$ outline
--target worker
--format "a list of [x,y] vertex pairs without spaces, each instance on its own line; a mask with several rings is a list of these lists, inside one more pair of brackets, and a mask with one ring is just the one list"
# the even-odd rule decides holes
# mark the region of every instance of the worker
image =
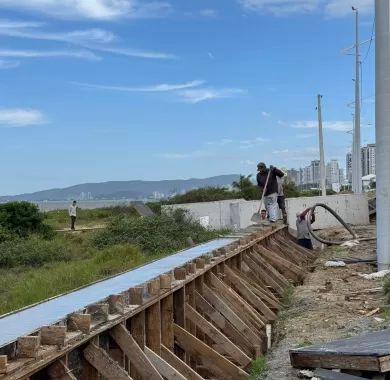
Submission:
[[[310,212],[311,208],[308,208],[302,212],[298,212],[296,215],[297,218],[296,222],[297,232],[297,240],[299,245],[303,247],[308,249],[313,250],[313,246],[309,231],[308,222],[306,218],[308,213]],[[312,225],[315,221],[315,214],[311,212],[310,217],[310,222]]]
[[[260,162],[257,166],[258,173],[257,176],[257,183],[260,188],[264,190],[265,185],[266,187],[264,193],[264,202],[270,223],[275,223],[278,219],[278,205],[277,201],[278,193],[278,186],[277,177],[283,177],[284,173],[280,170],[275,167],[271,166],[268,170],[264,162]],[[266,184],[269,173],[269,177],[267,185]]]
[[69,207],[69,210],[68,210],[71,221],[71,230],[75,231],[75,224],[77,213],[77,201],[76,203],[75,199]]
[[286,224],[287,224],[287,215],[285,201],[284,189],[283,188],[284,178],[278,177],[277,176],[278,188],[278,194],[277,201],[279,208],[280,209],[282,213],[283,223]]

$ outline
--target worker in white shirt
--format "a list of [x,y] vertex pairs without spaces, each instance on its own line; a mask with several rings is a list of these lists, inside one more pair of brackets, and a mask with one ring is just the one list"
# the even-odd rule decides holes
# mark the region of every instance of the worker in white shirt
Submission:
[[77,202],[75,201],[73,201],[71,205],[69,207],[69,214],[71,221],[71,230],[75,230],[75,224],[77,213]]

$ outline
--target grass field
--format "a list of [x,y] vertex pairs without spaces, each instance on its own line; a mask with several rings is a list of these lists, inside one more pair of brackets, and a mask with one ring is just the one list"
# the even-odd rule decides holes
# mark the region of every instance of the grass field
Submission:
[[[146,218],[140,218],[131,211],[114,208],[110,209],[87,210],[78,214],[85,225],[106,224],[106,229],[82,233],[56,233],[48,238],[34,233],[27,238],[15,238],[0,243],[0,315],[71,290],[163,257],[187,247],[187,238],[191,237],[196,244],[215,238],[227,231],[208,231],[182,213],[170,216],[162,215]],[[66,211],[45,213],[45,222],[55,228],[63,228],[62,223],[66,222],[67,216]]]

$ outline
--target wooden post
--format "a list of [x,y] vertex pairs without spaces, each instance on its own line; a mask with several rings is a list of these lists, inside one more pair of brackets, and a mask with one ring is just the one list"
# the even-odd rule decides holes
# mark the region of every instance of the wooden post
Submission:
[[[184,328],[185,326],[185,289],[184,287],[182,288],[177,290],[173,295],[173,304],[174,318],[174,322],[178,325]],[[181,348],[176,345],[175,346],[175,352],[177,356],[183,360],[185,359],[185,353]]]
[[161,300],[161,343],[167,348],[173,351],[174,347],[173,323],[173,295],[171,294]]
[[60,347],[64,346],[65,342],[66,334],[66,327],[64,326],[45,326],[40,329],[41,340],[41,344],[44,345],[55,345],[59,347]]
[[172,276],[167,274],[163,274],[161,275],[160,276],[160,289],[162,290],[166,290],[171,289],[172,277]]
[[[130,320],[130,330],[131,334],[136,342],[140,347],[143,351],[145,344],[145,311],[141,311],[141,312],[133,316]],[[136,369],[131,364],[130,369],[130,376],[135,380],[143,380]]]
[[91,314],[92,318],[97,321],[106,322],[108,319],[109,311],[109,307],[108,303],[96,303],[98,304],[89,305],[87,309],[89,314]]
[[181,267],[179,267],[174,269],[174,274],[175,280],[185,280],[186,278],[186,269]]
[[153,280],[149,282],[148,282],[147,286],[149,297],[154,297],[159,295],[160,293],[160,278],[157,278]]
[[88,334],[90,333],[91,323],[91,314],[73,314],[69,317],[68,322],[68,330],[71,331],[80,331],[84,333],[84,334]]
[[17,357],[20,358],[37,358],[38,354],[38,350],[40,346],[40,336],[24,336],[26,337],[22,337],[18,338],[17,345]]
[[118,314],[116,313],[123,314],[124,312],[124,296],[120,294],[114,294],[116,295],[111,295],[108,297],[109,311],[110,314]]
[[160,355],[161,351],[161,315],[160,302],[156,302],[156,303],[147,308],[145,313],[146,340],[146,344],[151,350]]
[[130,305],[142,305],[143,303],[143,298],[144,288],[142,287],[133,287],[135,288],[130,288],[129,291]]
[[7,372],[7,366],[8,368],[7,359],[8,361],[7,355],[0,355],[0,374],[6,374]]

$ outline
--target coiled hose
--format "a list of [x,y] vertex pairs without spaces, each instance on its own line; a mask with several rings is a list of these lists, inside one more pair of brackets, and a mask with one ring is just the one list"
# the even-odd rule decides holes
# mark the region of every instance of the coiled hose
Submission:
[[353,239],[354,240],[358,240],[358,236],[356,234],[344,221],[335,211],[325,204],[321,203],[316,203],[310,210],[309,214],[307,218],[307,223],[309,231],[313,238],[320,242],[324,244],[331,245],[340,245],[346,242],[344,241],[333,241],[325,239],[320,237],[313,231],[311,223],[311,217],[314,213],[316,208],[319,207],[323,208],[331,213],[344,227],[351,235]]

